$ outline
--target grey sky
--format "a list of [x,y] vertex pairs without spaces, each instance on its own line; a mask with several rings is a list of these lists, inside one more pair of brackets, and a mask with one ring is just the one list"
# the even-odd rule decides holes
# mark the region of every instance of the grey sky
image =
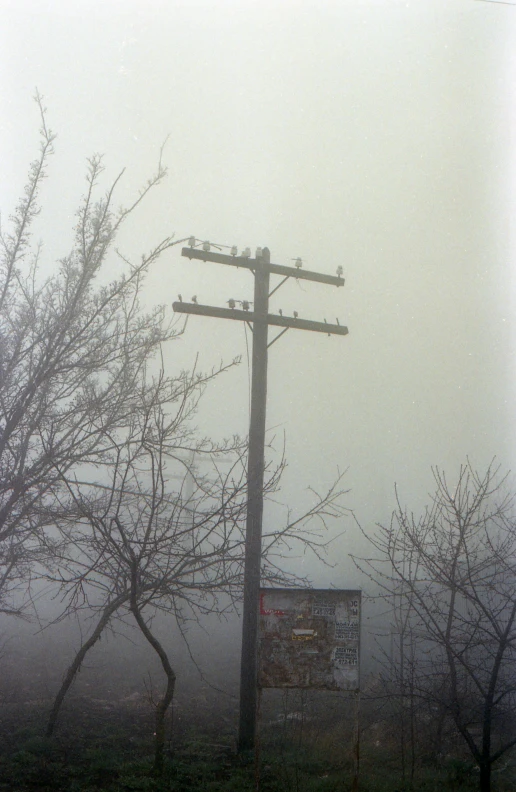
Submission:
[[[120,239],[124,251],[136,256],[172,231],[241,247],[268,245],[277,264],[302,255],[306,267],[333,274],[343,264],[345,289],[287,283],[273,298],[272,307],[307,318],[339,320],[351,330],[345,339],[289,332],[270,353],[268,423],[280,435],[286,430],[289,465],[285,497],[294,502],[300,489],[329,482],[337,466],[349,468],[350,504],[365,524],[388,518],[395,479],[407,500],[417,507],[430,486],[430,464],[454,471],[467,454],[480,468],[496,454],[504,466],[513,465],[515,436],[514,317],[516,289],[514,271],[516,188],[516,45],[516,7],[475,0],[260,2],[219,0],[152,2],[4,2],[0,35],[1,98],[0,151],[3,175],[0,202],[5,215],[12,207],[37,146],[38,119],[31,98],[36,85],[45,96],[51,124],[59,136],[45,191],[40,228],[49,262],[66,252],[74,213],[83,185],[85,157],[98,150],[105,153],[106,181],[127,165],[119,200],[127,203],[155,167],[161,143],[169,135],[165,157],[170,173]],[[199,417],[200,427],[218,434],[247,431],[248,377],[244,329],[236,323],[191,318],[185,337],[170,349],[167,365],[187,366],[199,351],[201,367],[242,354],[244,363],[211,388]],[[178,294],[222,306],[229,297],[252,299],[252,277],[229,268],[182,260],[177,249],[162,259],[149,281],[148,300],[171,304]]]

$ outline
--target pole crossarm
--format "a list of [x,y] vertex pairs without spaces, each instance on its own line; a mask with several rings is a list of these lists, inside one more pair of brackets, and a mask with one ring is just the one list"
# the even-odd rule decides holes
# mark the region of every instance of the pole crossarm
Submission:
[[[172,306],[175,312],[242,321],[249,323],[255,321],[254,312],[235,309],[228,309],[183,302],[174,302]],[[267,324],[280,327],[324,333],[331,335],[348,335],[348,330],[347,326],[338,325],[271,314],[267,314]]]
[[[209,261],[247,269],[254,272],[257,265],[257,260],[252,258],[247,258],[209,252],[193,248],[186,247],[182,249],[181,255],[193,259],[201,260],[207,262]],[[307,280],[342,287],[346,283],[342,277],[337,277],[302,269],[267,263],[266,266],[270,274],[276,274],[285,277],[291,277],[300,280]]]

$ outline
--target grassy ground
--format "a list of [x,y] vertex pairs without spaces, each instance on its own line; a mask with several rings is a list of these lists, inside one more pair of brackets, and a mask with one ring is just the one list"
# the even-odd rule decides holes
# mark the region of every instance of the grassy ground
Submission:
[[[238,756],[235,751],[236,715],[234,703],[210,696],[205,692],[176,701],[169,728],[174,737],[167,745],[167,758],[163,775],[156,779],[152,767],[153,737],[152,708],[145,696],[132,696],[125,700],[94,699],[91,695],[71,697],[60,719],[58,731],[52,741],[42,737],[49,701],[18,701],[0,706],[0,792],[212,792],[348,792],[469,792],[476,789],[478,778],[473,765],[463,757],[446,759],[439,767],[419,761],[413,781],[402,774],[395,745],[386,729],[365,727],[361,740],[360,772],[357,786],[355,753],[356,733],[350,716],[349,701],[329,696],[322,706],[298,697],[272,696],[264,704],[261,715],[258,762],[251,756]],[[516,788],[516,774],[509,764],[494,780],[494,792],[513,792]]]
[[[344,792],[353,788],[353,769],[345,763],[333,762],[322,756],[306,750],[299,752],[295,747],[285,746],[280,750],[262,750],[259,768],[251,758],[239,757],[229,750],[202,741],[185,746],[167,761],[164,773],[160,778],[155,778],[152,771],[152,760],[150,756],[132,759],[110,747],[91,748],[71,754],[41,738],[32,737],[21,743],[19,749],[1,763],[0,789],[12,792],[62,792],[98,792],[132,792],[137,790],[159,792],[250,792],[258,788],[264,792]],[[413,786],[401,783],[399,772],[387,764],[365,769],[359,781],[359,789],[363,792],[399,792],[410,789],[432,792],[455,790],[462,792],[475,789],[475,779],[470,768],[463,766],[460,777],[446,768],[441,772],[427,770]]]

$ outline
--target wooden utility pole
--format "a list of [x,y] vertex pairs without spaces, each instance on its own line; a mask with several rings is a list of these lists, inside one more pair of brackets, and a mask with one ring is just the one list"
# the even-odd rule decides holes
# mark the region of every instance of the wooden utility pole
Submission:
[[[296,268],[271,264],[269,248],[258,249],[256,258],[232,256],[189,247],[182,250],[182,254],[188,258],[214,262],[249,269],[254,275],[254,310],[250,312],[248,303],[243,303],[244,310],[216,308],[195,303],[175,302],[172,308],[177,312],[243,321],[247,322],[253,331],[251,404],[248,459],[246,532],[244,578],[243,623],[241,661],[239,751],[254,749],[256,726],[257,677],[257,651],[263,500],[268,348],[290,328],[341,335],[348,334],[347,327],[321,322],[314,322],[292,317],[268,314],[269,298],[288,278],[308,280],[336,286],[344,286],[344,279],[339,275],[335,277]],[[271,274],[283,275],[283,280],[270,292],[269,284]],[[270,325],[283,328],[272,341],[268,342],[268,329]]]

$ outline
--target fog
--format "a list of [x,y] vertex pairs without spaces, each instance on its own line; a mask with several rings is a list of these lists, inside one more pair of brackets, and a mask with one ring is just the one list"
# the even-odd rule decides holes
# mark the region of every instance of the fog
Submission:
[[[325,489],[339,470],[346,470],[347,505],[367,531],[390,519],[396,481],[403,501],[418,511],[432,488],[431,465],[445,469],[452,479],[466,458],[482,470],[494,456],[506,470],[513,466],[515,442],[515,247],[516,171],[514,86],[516,78],[516,8],[490,0],[357,0],[257,2],[250,0],[108,0],[7,1],[3,3],[0,36],[1,162],[0,204],[5,219],[14,208],[38,145],[39,118],[32,97],[36,86],[44,96],[51,128],[59,134],[41,201],[37,233],[43,239],[42,265],[50,269],[71,244],[74,215],[83,190],[86,159],[95,152],[104,153],[106,187],[124,167],[117,202],[127,204],[156,169],[162,143],[168,176],[139,209],[117,243],[123,252],[136,258],[170,233],[241,247],[269,246],[273,263],[290,265],[300,255],[306,268],[333,275],[341,264],[346,284],[343,289],[289,280],[271,299],[271,311],[348,325],[349,336],[335,337],[291,331],[270,349],[267,414],[268,436],[279,456],[285,438],[288,464],[280,500],[296,509],[308,501],[307,487]],[[182,337],[165,349],[165,367],[172,372],[195,364],[205,370],[241,355],[241,363],[208,387],[196,418],[200,433],[221,437],[248,433],[251,335],[243,324],[191,316]],[[167,252],[155,266],[145,287],[148,304],[165,303],[170,313],[178,294],[215,306],[225,306],[228,299],[253,299],[250,273],[181,258],[179,246]],[[345,532],[331,549],[332,568],[306,560],[314,585],[353,588],[366,585],[347,557],[363,545],[351,518],[336,528]],[[274,522],[279,512],[271,507],[265,518]]]

